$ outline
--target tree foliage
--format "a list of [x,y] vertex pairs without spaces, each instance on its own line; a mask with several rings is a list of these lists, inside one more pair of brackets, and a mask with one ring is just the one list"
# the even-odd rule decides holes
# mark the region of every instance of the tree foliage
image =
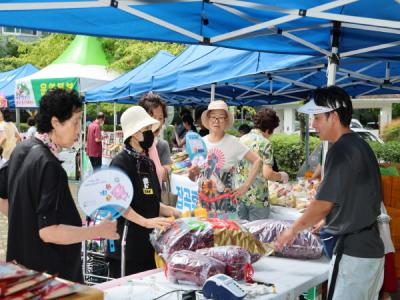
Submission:
[[158,51],[163,50],[167,51],[172,54],[175,55],[179,54],[185,47],[184,45],[172,43],[157,42],[153,42],[130,40],[104,38],[102,41],[109,63],[109,68],[120,71],[128,71],[137,66],[143,63],[150,58],[157,54]]
[[[9,37],[6,42],[3,42],[0,48],[0,72],[14,69],[28,63],[30,63],[39,68],[43,68],[53,62],[69,45],[75,36],[63,34],[51,34],[33,42],[23,42]],[[164,50],[176,55],[180,53],[185,47],[184,45],[170,43],[139,41],[104,38],[100,38],[109,63],[108,68],[120,71],[128,71],[152,57],[160,50]]]
[[66,48],[75,36],[62,34],[51,34],[34,42],[24,42],[17,40],[14,38],[9,38],[7,44],[12,48],[16,49],[12,56],[8,56],[0,58],[0,71],[6,71],[17,68],[28,63],[30,63],[38,68],[42,68],[48,65],[58,57]]

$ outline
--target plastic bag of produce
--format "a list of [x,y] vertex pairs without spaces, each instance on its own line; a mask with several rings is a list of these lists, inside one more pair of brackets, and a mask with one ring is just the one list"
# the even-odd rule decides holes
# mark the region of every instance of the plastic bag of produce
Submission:
[[262,243],[258,240],[242,226],[235,221],[209,218],[195,218],[185,218],[179,219],[170,227],[166,231],[162,231],[155,229],[150,235],[150,240],[156,252],[166,260],[175,252],[181,250],[190,250],[194,251],[198,249],[209,248],[217,246],[232,245],[240,246],[253,254],[255,259],[260,258],[262,254],[266,254],[271,251],[272,247]]
[[187,282],[191,282],[201,287],[207,279],[212,276],[218,274],[225,274],[225,264],[219,260],[188,250],[180,250],[171,255],[167,262],[166,270],[166,275],[169,280],[176,283]]
[[[304,230],[298,234],[293,243],[292,246],[283,248],[280,252],[275,252],[276,256],[304,259],[316,259],[322,257],[323,246],[318,236],[314,235],[309,230]],[[276,237],[290,226],[291,222],[279,220],[266,219],[264,220],[258,220],[244,224],[243,226],[249,230],[257,239],[264,243],[272,243],[276,238]]]
[[214,258],[226,264],[226,274],[230,276],[236,280],[241,280],[246,279],[246,281],[251,280],[253,275],[254,271],[251,265],[251,257],[249,252],[243,248],[236,246],[220,246],[218,247],[208,248],[196,250],[196,252],[206,256]]

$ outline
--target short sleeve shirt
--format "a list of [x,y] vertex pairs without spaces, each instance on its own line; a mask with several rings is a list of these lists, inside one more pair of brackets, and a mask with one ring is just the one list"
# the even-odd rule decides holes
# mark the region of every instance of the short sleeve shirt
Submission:
[[8,163],[8,177],[7,181],[9,208],[9,222],[7,252],[7,261],[15,260],[19,263],[27,267],[41,272],[45,271],[51,274],[57,274],[62,278],[74,281],[82,282],[81,253],[81,243],[66,245],[60,245],[43,242],[39,235],[39,230],[49,226],[61,224],[76,226],[82,226],[82,222],[69,189],[67,175],[60,162],[41,141],[33,138],[24,141],[16,147]]
[[235,177],[238,162],[243,159],[249,150],[249,148],[243,144],[235,137],[225,133],[223,139],[216,143],[209,143],[208,136],[202,137],[207,147],[207,161],[205,165],[201,170],[199,178],[199,188],[198,201],[201,206],[207,209],[210,217],[231,218],[236,218],[236,199],[233,198],[232,193],[234,189]]
[[[252,129],[251,132],[241,137],[240,141],[260,156],[263,165],[269,165],[272,167],[274,164],[272,145],[270,141],[262,135],[262,132],[258,129]],[[264,207],[268,205],[268,180],[264,178],[262,168],[260,168],[255,180],[247,193],[239,199],[248,206],[252,205],[258,207]],[[238,173],[236,177],[239,186],[245,182],[249,175],[249,170],[252,164],[246,160],[241,160],[238,167]]]
[[95,138],[96,139],[100,139],[101,137],[101,128],[99,124],[95,121],[94,121],[88,126],[87,141],[87,153],[89,157],[101,157],[102,155],[102,142],[96,142]]
[[157,150],[161,164],[162,165],[168,165],[172,164],[171,156],[168,142],[162,139],[159,139],[156,145]]
[[316,199],[328,201],[333,203],[333,208],[326,218],[326,231],[332,234],[339,235],[353,233],[346,237],[344,244],[344,253],[351,256],[369,258],[378,258],[383,256],[384,252],[383,244],[376,226],[368,230],[362,230],[373,224],[380,214],[380,207],[382,199],[380,176],[378,164],[375,156],[370,146],[355,133],[348,133],[341,136],[341,138],[331,146],[326,157],[324,178],[319,187],[317,192]]

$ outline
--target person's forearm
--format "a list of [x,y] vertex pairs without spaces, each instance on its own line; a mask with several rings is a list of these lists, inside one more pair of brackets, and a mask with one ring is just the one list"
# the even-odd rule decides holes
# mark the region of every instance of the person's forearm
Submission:
[[292,226],[292,228],[296,233],[308,228],[312,227],[315,224],[319,222],[326,217],[326,215],[330,212],[332,205],[331,207],[318,205],[318,200],[311,200],[309,205],[302,216],[298,219],[296,220]]
[[173,212],[171,211],[171,207],[166,205],[162,203],[160,203],[160,216],[163,216],[168,217],[173,216]]
[[128,208],[128,210],[124,213],[123,217],[128,220],[139,225],[143,227],[146,227],[146,218],[145,218],[139,214],[134,210],[132,208]]
[[8,216],[8,199],[4,199],[0,198],[0,212],[6,216]]
[[251,185],[254,181],[257,175],[261,164],[261,160],[259,159],[252,164],[252,165],[249,172],[247,180],[245,181],[245,185],[250,187]]
[[49,243],[64,245],[79,243],[85,240],[89,240],[97,238],[100,236],[100,232],[96,226],[86,227],[73,226],[69,225],[59,224],[61,225],[54,225],[43,228],[39,230],[39,234],[41,238],[44,242]]

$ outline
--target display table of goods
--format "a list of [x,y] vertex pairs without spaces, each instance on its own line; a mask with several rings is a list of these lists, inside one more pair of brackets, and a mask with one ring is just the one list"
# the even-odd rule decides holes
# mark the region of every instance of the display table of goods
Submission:
[[298,179],[297,181],[284,184],[277,182],[269,182],[269,201],[271,205],[275,205],[287,207],[296,208],[299,210],[304,210],[308,204],[309,200],[315,198],[316,190],[319,184],[319,180],[310,180]]
[[[328,280],[329,270],[329,260],[325,257],[315,260],[298,260],[294,259],[264,256],[260,260],[253,264],[254,273],[253,276],[254,283],[246,283],[244,280],[238,281],[240,287],[244,289],[247,293],[246,299],[253,299],[257,300],[266,299],[291,300],[298,299],[298,296]],[[104,291],[104,299],[109,300],[131,299],[140,300],[147,300],[154,299],[170,292],[161,299],[168,300],[182,299],[182,291],[193,290],[201,290],[201,286],[188,282],[174,282],[167,278],[163,269],[157,269],[133,275],[96,285],[94,287]],[[199,292],[196,299],[205,299]]]
[[98,300],[103,299],[103,292],[93,288],[65,280],[59,278],[48,274],[28,269],[13,262],[0,262],[0,299],[52,299],[69,299],[92,300]]

